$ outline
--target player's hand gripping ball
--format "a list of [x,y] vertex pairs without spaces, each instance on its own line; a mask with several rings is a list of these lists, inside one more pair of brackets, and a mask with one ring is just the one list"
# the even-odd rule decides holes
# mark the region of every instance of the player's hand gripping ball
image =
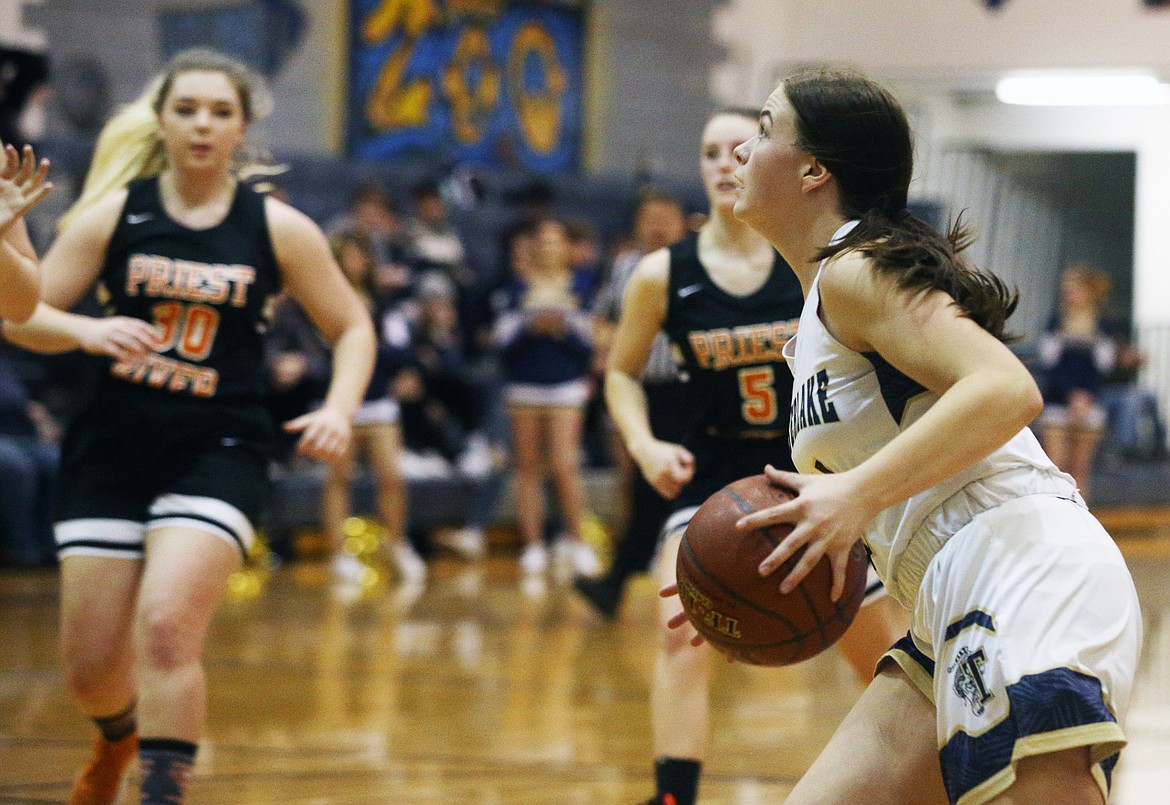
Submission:
[[830,647],[851,624],[865,595],[868,561],[866,550],[860,542],[851,549],[843,594],[837,603],[831,602],[832,570],[828,557],[823,557],[797,588],[787,595],[780,592],[780,583],[800,559],[803,549],[770,576],[760,576],[758,566],[793,528],[787,524],[746,531],[736,530],[735,523],[744,515],[785,502],[794,496],[789,490],[775,486],[762,474],[735,481],[707,499],[691,520],[681,540],[676,569],[680,600],[690,622],[707,642],[736,661],[765,666],[791,665],[807,659]]

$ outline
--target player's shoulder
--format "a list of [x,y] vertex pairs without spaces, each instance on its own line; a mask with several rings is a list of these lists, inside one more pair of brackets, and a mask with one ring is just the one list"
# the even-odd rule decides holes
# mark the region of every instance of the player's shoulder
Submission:
[[319,226],[307,215],[289,204],[270,196],[265,196],[263,200],[265,214],[274,242],[278,244],[286,240],[293,243],[324,242],[326,238]]
[[309,227],[316,229],[316,224],[305,214],[291,205],[270,195],[264,195],[263,200],[264,209],[270,225],[275,227],[299,229]]
[[102,196],[85,209],[79,212],[70,224],[70,228],[85,234],[111,236],[125,207],[129,194],[128,188],[121,188],[112,191]]
[[852,249],[828,259],[821,271],[818,282],[818,289],[821,299],[826,303],[858,308],[864,308],[882,300],[889,292],[896,290],[896,276],[891,272],[878,269],[873,260],[861,251]]
[[648,286],[666,288],[669,282],[671,263],[670,252],[668,248],[661,248],[647,254],[640,259],[634,269],[630,280]]

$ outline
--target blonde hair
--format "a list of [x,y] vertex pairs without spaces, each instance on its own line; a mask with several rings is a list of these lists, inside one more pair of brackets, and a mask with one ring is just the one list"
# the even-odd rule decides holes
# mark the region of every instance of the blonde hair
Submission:
[[[149,84],[140,97],[120,110],[104,127],[99,137],[80,197],[58,222],[58,230],[63,229],[83,211],[111,192],[125,187],[133,180],[159,174],[168,165],[165,148],[159,136],[159,114],[176,77],[183,73],[197,71],[219,72],[225,75],[237,89],[245,121],[249,123],[271,112],[271,98],[262,78],[244,64],[216,51],[205,49],[190,49],[177,54]],[[234,170],[240,178],[278,173],[283,169],[264,164],[266,155],[257,152],[241,158]]]

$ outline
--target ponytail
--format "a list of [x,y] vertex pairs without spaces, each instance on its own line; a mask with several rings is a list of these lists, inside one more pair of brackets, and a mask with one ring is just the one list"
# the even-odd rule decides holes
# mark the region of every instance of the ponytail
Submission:
[[964,315],[1005,343],[1016,339],[1006,331],[1006,322],[1018,306],[1018,292],[1010,288],[997,275],[979,270],[961,254],[973,241],[973,235],[959,215],[944,235],[905,209],[892,214],[874,209],[863,214],[858,225],[844,238],[822,249],[814,259],[821,260],[854,248],[870,259],[877,270],[895,277],[898,288],[915,294],[938,290],[950,295]]
[[123,188],[135,179],[159,174],[166,164],[166,155],[159,134],[158,120],[154,105],[158,88],[156,81],[140,98],[121,109],[104,127],[98,139],[94,154],[80,197],[62,217],[58,224],[58,230],[64,229],[81,213],[110,192]]
[[[125,187],[133,180],[157,175],[167,166],[167,155],[159,134],[158,116],[177,74],[192,71],[210,71],[223,73],[234,85],[238,93],[245,121],[249,123],[265,116],[271,111],[271,98],[263,79],[241,62],[212,50],[195,48],[177,54],[137,100],[120,110],[104,127],[98,139],[94,154],[80,197],[59,221],[58,230],[63,229],[81,213],[107,194]],[[288,168],[271,165],[271,157],[258,146],[246,147],[237,157],[235,171],[240,181],[273,176]]]

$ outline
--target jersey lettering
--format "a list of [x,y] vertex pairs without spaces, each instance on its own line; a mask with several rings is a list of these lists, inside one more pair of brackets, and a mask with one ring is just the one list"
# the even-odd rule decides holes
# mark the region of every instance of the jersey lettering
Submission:
[[756,324],[733,328],[719,328],[708,330],[693,330],[688,333],[688,339],[699,367],[718,371],[732,367],[764,363],[783,363],[782,347],[796,332],[798,320],[777,322]]
[[111,374],[124,380],[154,388],[179,393],[185,392],[197,397],[208,398],[215,395],[219,377],[218,372],[209,368],[196,366],[152,353],[142,357],[119,361],[111,367]]
[[829,381],[827,370],[821,368],[815,376],[810,376],[803,384],[794,387],[789,426],[790,444],[794,444],[799,431],[808,426],[839,422],[840,418],[832,401],[828,400],[828,389]]
[[246,306],[249,288],[256,281],[256,269],[250,266],[242,265],[208,264],[153,255],[134,254],[130,257],[127,268],[125,292],[128,297],[142,296],[212,304],[229,304],[237,309]]

